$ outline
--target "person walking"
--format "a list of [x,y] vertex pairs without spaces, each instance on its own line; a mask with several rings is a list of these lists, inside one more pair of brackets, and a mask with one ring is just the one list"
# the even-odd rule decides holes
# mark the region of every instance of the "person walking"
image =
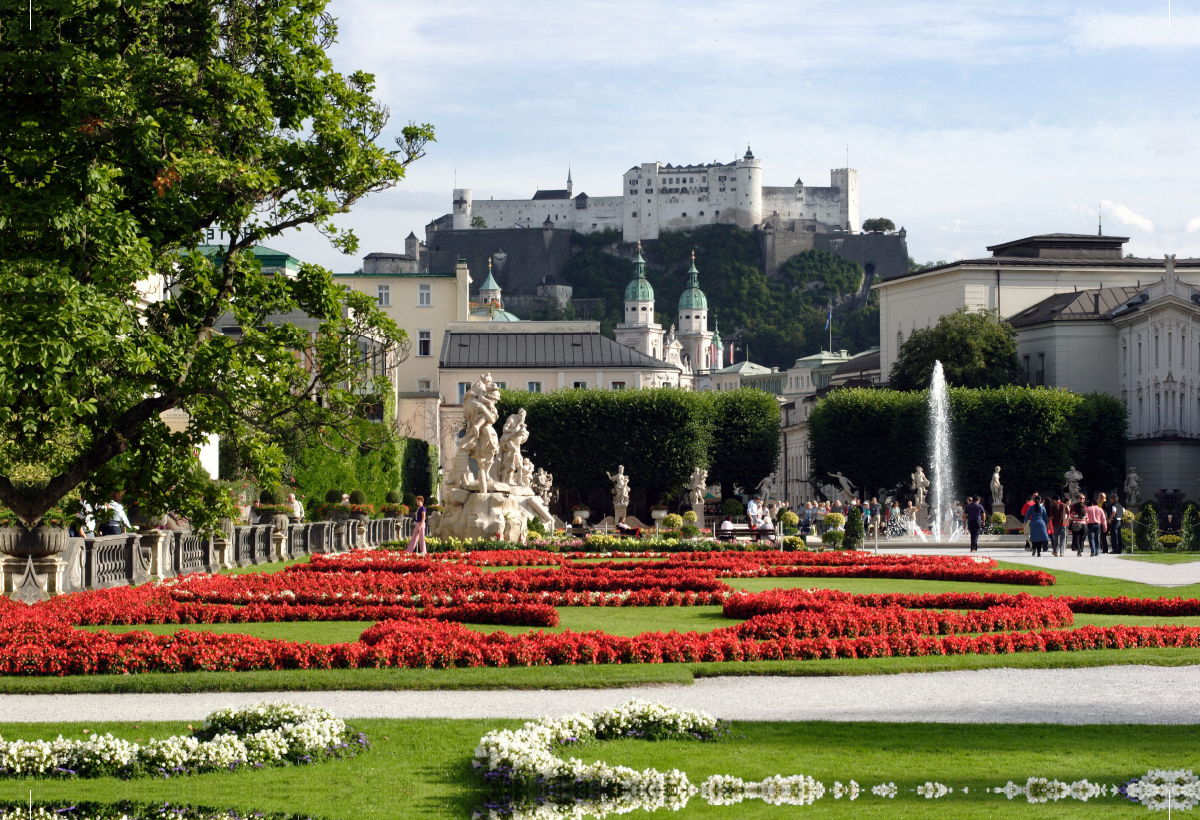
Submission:
[[1046,506],[1053,529],[1051,536],[1051,547],[1052,555],[1056,557],[1065,557],[1065,543],[1068,526],[1069,505],[1061,499],[1052,498]]
[[1029,508],[1033,503],[1034,493],[1029,493],[1021,509],[1021,519],[1024,523],[1023,530],[1026,540],[1024,548],[1027,552],[1032,549],[1028,523],[1026,516]]
[[986,511],[974,496],[970,496],[963,512],[965,522],[970,538],[970,552],[977,552],[979,536]]
[[1101,542],[1106,525],[1106,520],[1102,509],[1095,502],[1087,505],[1085,513],[1087,524],[1087,536],[1091,557],[1099,556]]
[[1049,543],[1048,525],[1049,519],[1047,511],[1041,500],[1040,495],[1035,493],[1027,510],[1025,518],[1028,527],[1031,550],[1034,557],[1040,557],[1043,550]]
[[1111,544],[1111,550],[1113,554],[1121,554],[1123,549],[1122,536],[1122,525],[1125,511],[1119,500],[1119,496],[1114,491],[1109,504],[1109,533]]
[[1087,537],[1087,507],[1084,496],[1081,492],[1071,505],[1069,515],[1069,525],[1072,538],[1072,549],[1076,551],[1078,557],[1081,557]]
[[1108,507],[1107,496],[1103,493],[1099,493],[1096,497],[1095,505],[1101,510],[1102,527],[1098,545],[1099,549],[1099,553],[1108,554],[1108,540],[1107,536],[1108,522]]
[[406,549],[406,553],[417,553],[423,555],[427,554],[426,541],[426,530],[427,510],[424,504],[424,496],[416,496],[417,507],[414,513],[414,531]]

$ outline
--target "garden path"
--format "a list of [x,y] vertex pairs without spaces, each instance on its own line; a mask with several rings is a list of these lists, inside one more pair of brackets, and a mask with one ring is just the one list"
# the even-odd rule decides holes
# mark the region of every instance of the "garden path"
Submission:
[[367,691],[156,694],[0,695],[0,721],[103,721],[200,720],[217,708],[278,699],[327,707],[343,718],[532,718],[608,708],[634,698],[658,701],[735,720],[1107,724],[1192,724],[1200,720],[1200,667],[1127,666],[1045,670],[1005,669],[843,677],[722,677],[698,679],[692,686],[664,685],[595,690]]

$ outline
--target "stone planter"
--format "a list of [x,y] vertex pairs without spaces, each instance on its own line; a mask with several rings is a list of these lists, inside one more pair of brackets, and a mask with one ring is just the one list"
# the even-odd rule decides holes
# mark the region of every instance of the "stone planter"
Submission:
[[652,509],[651,514],[652,518],[657,522],[662,520],[667,516],[669,511],[665,509]]
[[358,521],[360,523],[360,527],[365,527],[370,519],[370,515],[366,513],[349,513],[346,519]]
[[46,558],[60,553],[65,550],[68,544],[68,533],[66,529],[43,526],[38,526],[29,531],[21,527],[0,528],[0,552],[16,557]]
[[590,510],[574,510],[573,513],[573,517],[577,517],[586,522],[590,516]]
[[270,519],[262,522],[271,524],[275,532],[285,532],[291,521],[291,517],[285,514],[273,514]]

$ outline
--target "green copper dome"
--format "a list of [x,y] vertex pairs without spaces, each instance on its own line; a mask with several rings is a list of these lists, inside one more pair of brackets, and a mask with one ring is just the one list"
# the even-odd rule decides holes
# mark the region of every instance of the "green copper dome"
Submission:
[[689,273],[688,285],[681,295],[678,306],[680,310],[693,310],[698,309],[707,310],[708,306],[706,296],[700,288],[698,282],[698,272],[693,261]]
[[627,286],[624,297],[625,301],[654,301],[654,295],[653,289],[645,276],[645,263],[641,253],[639,241],[638,255],[635,261],[635,272],[636,276]]

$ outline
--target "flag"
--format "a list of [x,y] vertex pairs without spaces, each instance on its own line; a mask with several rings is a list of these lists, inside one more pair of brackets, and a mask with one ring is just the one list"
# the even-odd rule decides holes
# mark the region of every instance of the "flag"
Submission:
[[827,317],[827,321],[824,329],[827,330],[830,328],[832,317],[832,305],[830,301],[829,308]]

